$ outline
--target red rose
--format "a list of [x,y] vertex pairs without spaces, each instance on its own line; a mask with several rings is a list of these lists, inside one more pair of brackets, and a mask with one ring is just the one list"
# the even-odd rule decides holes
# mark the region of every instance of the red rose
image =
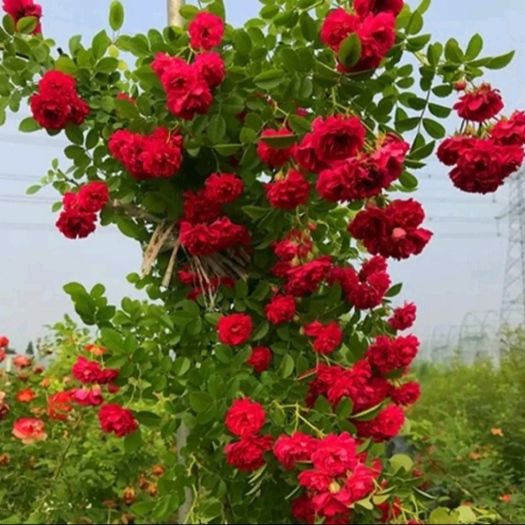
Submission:
[[16,399],[20,402],[26,403],[30,403],[36,396],[36,394],[30,389],[20,390],[16,395]]
[[218,323],[218,336],[221,343],[234,346],[241,345],[247,342],[250,338],[253,328],[253,323],[250,317],[245,314],[239,313],[221,317]]
[[365,18],[369,13],[377,14],[381,12],[389,12],[396,17],[402,10],[404,4],[404,0],[354,0],[353,7],[360,17]]
[[244,188],[244,184],[242,180],[233,174],[225,173],[220,174],[214,173],[207,178],[205,182],[206,191],[205,192],[206,199],[221,204],[231,203],[237,200],[242,194]]
[[240,437],[257,434],[265,424],[266,416],[264,408],[258,402],[252,402],[249,398],[240,399],[234,400],[231,407],[227,412],[225,422],[228,429],[232,434]]
[[292,436],[284,435],[279,436],[273,447],[273,452],[278,461],[287,469],[295,468],[296,462],[310,461],[312,454],[319,445],[319,440],[308,435],[296,431]]
[[383,59],[395,44],[395,18],[391,12],[381,12],[376,15],[371,14],[367,15],[358,29],[357,34],[360,40],[362,50],[360,60],[352,67],[347,71],[362,71],[376,69],[381,63]]
[[45,129],[56,130],[60,130],[65,128],[68,122],[70,114],[70,106],[63,99],[57,98],[53,95],[44,95],[37,93],[30,97],[29,102],[32,115],[38,124]]
[[473,137],[461,136],[462,135],[445,139],[439,146],[436,152],[438,158],[445,166],[452,166],[456,164],[465,151],[476,146],[477,139]]
[[83,123],[90,110],[89,106],[82,100],[78,96],[75,89],[76,82],[74,78],[65,73],[54,70],[51,70],[46,72],[39,82],[39,91],[30,98],[30,105],[33,117],[43,128],[48,129],[59,130],[64,129],[69,122],[79,125]]
[[116,99],[119,100],[124,100],[129,102],[133,104],[136,104],[136,100],[128,94],[123,92],[121,92],[117,94]]
[[167,178],[177,173],[182,163],[182,153],[183,139],[181,134],[177,131],[171,131],[166,128],[159,127],[150,135],[143,135],[132,133],[127,130],[117,130],[111,137],[108,143],[108,148],[111,155],[122,163],[131,176],[138,180],[145,180],[162,177]]
[[311,134],[314,151],[317,156],[319,161],[329,166],[333,165],[338,162],[345,160],[358,154],[364,146],[366,131],[359,117],[348,117],[338,114],[339,115],[326,117],[325,119],[318,117],[313,121]]
[[3,347],[0,347],[0,363],[4,361],[6,357],[6,352]]
[[88,213],[70,209],[69,210],[65,209],[61,213],[56,223],[57,228],[66,238],[70,239],[85,238],[87,237],[96,230],[96,222],[97,218],[94,213]]
[[202,53],[195,57],[194,65],[208,85],[210,89],[217,87],[222,83],[225,77],[226,73],[224,61],[218,53],[212,52]]
[[419,348],[419,341],[414,335],[403,337],[399,337],[391,339],[385,336],[379,336],[375,338],[375,343],[370,346],[367,352],[367,359],[380,373],[384,375],[403,368],[411,364],[417,355]]
[[73,391],[72,396],[73,400],[78,404],[82,406],[99,406],[103,403],[103,399],[102,394],[100,387],[94,387],[91,389],[77,389]]
[[393,390],[390,397],[395,404],[404,406],[408,406],[416,403],[419,399],[421,395],[421,391],[420,384],[416,382],[408,382],[394,389]]
[[101,408],[98,414],[100,425],[102,429],[105,433],[113,433],[118,437],[123,437],[132,433],[138,428],[138,424],[130,410],[122,407],[117,404],[104,404]]
[[84,384],[108,384],[113,382],[117,378],[119,373],[118,370],[112,369],[105,369],[103,370],[97,362],[88,360],[84,356],[79,356],[72,368],[72,374],[77,380]]
[[184,220],[192,224],[211,222],[219,218],[221,211],[221,205],[216,201],[209,200],[206,190],[204,188],[193,194],[190,190],[183,192]]
[[[280,168],[290,160],[292,153],[292,147],[276,148],[270,146],[262,139],[258,142],[257,153],[262,161],[272,168]],[[266,137],[291,136],[292,134],[288,129],[284,128],[279,130],[269,129],[263,131],[260,137]]]
[[62,391],[56,393],[49,397],[48,402],[48,406],[47,411],[48,415],[51,419],[60,420],[64,420],[67,418],[67,414],[73,409],[72,403],[72,392]]
[[14,366],[22,370],[31,366],[31,360],[28,356],[17,355],[13,360],[13,362]]
[[457,161],[457,166],[448,174],[454,186],[463,191],[470,193],[479,193],[484,194],[494,192],[503,184],[505,179],[520,168],[524,159],[524,149],[520,146],[498,146],[490,139],[475,139],[471,147],[462,151]]
[[41,34],[41,26],[40,19],[42,16],[42,8],[40,4],[36,4],[33,0],[3,0],[3,10],[12,17],[16,25],[21,18],[29,17],[33,17],[37,18],[37,24],[32,34]]
[[343,475],[346,471],[354,469],[357,463],[357,456],[356,458],[357,449],[355,440],[346,432],[339,435],[329,435],[322,439],[311,456],[312,463],[316,469],[332,477]]
[[329,490],[329,487],[333,480],[332,476],[323,471],[315,470],[306,470],[300,473],[298,477],[299,484],[307,489],[312,492],[324,492]]
[[299,521],[309,524],[313,525],[315,522],[315,510],[312,501],[307,495],[303,495],[298,498],[292,501],[292,516]]
[[272,299],[270,303],[265,306],[265,311],[267,319],[273,324],[276,325],[291,321],[295,315],[296,309],[296,305],[294,297],[289,295],[284,295],[282,296],[277,296]]
[[389,405],[380,412],[376,418],[369,422],[353,421],[357,428],[359,436],[366,438],[370,437],[376,442],[382,442],[390,440],[398,435],[405,422],[405,416],[403,411],[400,407],[393,405]]
[[249,472],[257,470],[265,464],[264,454],[271,450],[273,440],[271,436],[252,436],[247,436],[236,442],[226,445],[225,450],[227,462],[231,465],[242,471]]
[[196,65],[190,65],[177,57],[157,56],[151,66],[157,74],[167,94],[167,107],[177,117],[190,120],[197,114],[203,114],[207,113],[213,99],[209,86]]
[[343,337],[343,333],[337,322],[333,322],[323,327],[315,339],[313,347],[316,352],[323,354],[328,354],[333,352],[340,346]]
[[22,443],[29,445],[47,438],[47,434],[45,432],[45,424],[41,419],[27,418],[21,418],[14,422],[12,433],[14,436],[22,441]]
[[330,47],[336,52],[338,51],[342,43],[350,34],[355,33],[359,25],[359,21],[358,17],[349,13],[344,8],[337,8],[329,13],[325,20],[323,22],[321,30],[321,39],[324,44]]
[[107,184],[101,181],[92,181],[82,186],[77,193],[78,201],[78,207],[80,211],[90,213],[97,213],[102,210],[109,200],[109,192]]
[[271,206],[275,208],[287,210],[292,210],[299,206],[307,203],[310,189],[310,185],[303,175],[295,169],[291,169],[285,178],[265,185],[266,194]]
[[368,251],[372,254],[387,257],[392,257],[399,260],[421,253],[432,237],[432,232],[419,227],[425,216],[422,206],[412,199],[404,200],[393,200],[386,208],[381,209],[374,206],[369,206],[364,210],[358,213],[347,229],[357,239],[363,242]]
[[307,263],[290,269],[287,274],[288,280],[285,285],[285,289],[286,293],[296,297],[304,296],[316,292],[321,284],[329,275],[332,265],[332,260],[331,256],[322,256]]
[[210,224],[194,224],[184,221],[180,222],[180,240],[181,244],[190,254],[200,256],[210,255],[228,249],[237,244],[242,245],[247,245],[250,241],[250,234],[245,226],[233,224],[228,217],[223,217]]
[[493,90],[490,84],[484,83],[475,90],[469,93],[464,94],[453,107],[461,118],[471,121],[481,123],[494,117],[504,108],[504,104],[498,90]]
[[200,49],[209,50],[220,45],[225,31],[225,24],[221,18],[209,12],[199,12],[190,23],[188,27],[188,31],[190,36],[190,44],[193,49]]
[[0,349],[4,349],[8,347],[10,342],[9,343],[9,339],[5,336],[0,336]]
[[399,331],[405,330],[413,326],[416,319],[416,315],[417,309],[415,303],[405,303],[404,307],[399,307],[394,310],[392,317],[388,321],[391,327]]
[[490,133],[490,137],[499,145],[504,145],[523,146],[525,143],[525,112],[521,111],[515,111],[509,119],[502,119],[497,122]]
[[257,373],[261,373],[269,368],[270,363],[272,359],[272,353],[270,349],[266,347],[254,347],[252,351],[250,358],[245,362],[252,366]]

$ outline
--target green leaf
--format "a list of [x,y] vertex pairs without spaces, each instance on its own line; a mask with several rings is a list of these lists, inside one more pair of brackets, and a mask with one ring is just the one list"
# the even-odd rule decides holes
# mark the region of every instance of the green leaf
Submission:
[[247,205],[242,208],[243,212],[251,218],[255,220],[260,219],[267,215],[268,214],[270,210],[267,208],[251,205]]
[[127,454],[131,454],[138,450],[142,443],[142,435],[141,430],[139,427],[138,429],[124,438],[124,448]]
[[213,398],[209,394],[202,392],[192,392],[189,396],[190,404],[191,408],[198,414],[203,412],[210,408],[210,406],[214,404]]
[[114,0],[110,5],[109,20],[109,24],[112,30],[117,31],[121,28],[124,22],[124,8],[121,2],[117,0]]
[[411,472],[412,468],[413,468],[414,464],[413,460],[407,455],[403,454],[396,454],[390,458],[390,463],[394,470],[395,475],[402,469],[407,473]]
[[29,187],[26,191],[27,196],[28,195],[32,195],[37,193],[42,187],[43,186],[36,184],[38,185],[33,185]]
[[225,157],[229,157],[235,154],[242,146],[242,144],[223,144],[219,145],[216,145],[212,147],[221,155]]
[[263,72],[256,76],[253,81],[259,88],[264,89],[272,89],[276,87],[282,83],[286,78],[284,72],[278,69],[270,69]]
[[136,418],[139,423],[147,427],[158,427],[161,420],[160,416],[154,413],[146,411],[141,411],[134,414]]
[[427,118],[423,119],[423,126],[425,130],[431,137],[435,139],[440,139],[446,136],[446,130],[444,126],[438,122]]
[[19,19],[16,25],[16,30],[21,33],[26,34],[30,34],[34,31],[37,26],[38,22],[37,18],[33,16],[23,17]]
[[112,57],[104,57],[96,64],[95,69],[97,73],[105,73],[107,74],[116,71],[119,65],[119,59]]
[[71,58],[64,56],[60,56],[55,62],[54,68],[62,72],[73,75],[76,73],[77,69],[76,65]]
[[348,398],[343,398],[338,404],[336,409],[336,413],[340,419],[347,419],[351,414],[353,409],[353,405],[352,401]]
[[66,127],[65,132],[67,137],[73,144],[81,146],[84,141],[83,133],[80,127],[75,124],[69,123]]
[[311,42],[316,40],[318,36],[318,26],[316,22],[307,12],[303,12],[300,16],[299,21],[301,32],[303,36],[306,40]]
[[487,68],[492,70],[496,70],[504,68],[509,65],[515,55],[515,51],[511,51],[511,52],[492,58],[486,66]]
[[293,372],[295,365],[295,363],[293,359],[290,354],[286,354],[283,358],[281,364],[280,369],[281,377],[286,378],[290,377]]
[[465,58],[470,61],[478,57],[481,52],[483,48],[483,40],[480,35],[476,33],[477,34],[473,35],[468,44],[467,48],[465,52]]
[[85,288],[82,284],[75,282],[70,282],[63,286],[63,290],[69,295],[71,296],[76,295],[87,295],[87,292]]
[[353,33],[345,39],[342,43],[338,53],[338,59],[345,67],[349,68],[355,65],[359,60],[361,56],[362,50],[361,42],[357,33]]
[[416,9],[416,11],[422,15],[428,10],[431,4],[431,0],[422,0],[422,1]]
[[267,321],[263,321],[256,329],[252,334],[252,338],[254,341],[258,341],[264,338],[268,332],[270,327],[268,322]]
[[154,509],[158,502],[154,499],[149,500],[141,501],[134,504],[130,507],[131,511],[139,516],[147,516]]
[[452,38],[447,41],[445,48],[445,56],[447,60],[453,63],[460,64],[464,61],[464,56],[460,48],[457,39]]
[[436,104],[432,103],[429,103],[428,107],[430,112],[435,116],[439,118],[447,118],[450,114],[452,110],[450,108]]
[[394,285],[387,291],[386,296],[387,297],[391,298],[397,296],[401,292],[403,285],[404,284],[401,283]]
[[181,7],[179,12],[182,17],[186,20],[192,20],[196,15],[199,11],[199,10],[196,6],[188,4],[186,4]]
[[185,357],[181,357],[176,359],[173,370],[176,375],[181,376],[185,375],[190,369],[191,365],[191,361],[189,358]]
[[20,121],[19,126],[19,128],[18,126],[19,131],[28,133],[36,131],[42,129],[41,127],[36,120],[32,117],[27,117]]
[[300,134],[309,132],[311,128],[311,124],[306,118],[293,114],[288,117],[288,122],[293,131],[299,135]]
[[297,136],[291,133],[288,135],[283,135],[273,136],[261,137],[261,140],[270,146],[270,147],[278,149],[287,148],[293,145],[297,141]]
[[206,129],[207,134],[210,140],[213,144],[217,144],[224,138],[226,134],[227,128],[226,122],[224,118],[221,114],[215,114],[210,120]]

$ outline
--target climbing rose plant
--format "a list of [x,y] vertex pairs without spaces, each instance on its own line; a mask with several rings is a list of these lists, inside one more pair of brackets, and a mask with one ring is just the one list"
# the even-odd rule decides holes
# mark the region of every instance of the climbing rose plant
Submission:
[[[69,240],[95,235],[97,228],[113,224],[145,249],[141,272],[127,279],[164,306],[158,316],[147,316],[150,331],[143,331],[144,307],[124,298],[121,311],[109,304],[100,285],[89,292],[78,282],[65,287],[84,323],[98,327],[99,344],[107,350],[97,362],[80,355],[71,373],[84,385],[120,385],[119,402],[93,402],[102,430],[140,446],[140,426],[125,400],[138,394],[146,401],[164,400],[172,417],[160,430],[173,434],[182,426],[190,432],[186,443],[177,443],[185,474],[167,476],[152,507],[131,507],[138,520],[149,511],[155,520],[166,520],[187,501],[189,522],[258,523],[419,523],[432,507],[416,488],[422,484],[408,455],[388,456],[388,442],[409,428],[405,409],[419,398],[419,385],[410,379],[410,367],[420,348],[416,335],[399,333],[412,327],[416,314],[415,304],[394,305],[402,285],[391,283],[387,262],[418,256],[432,239],[421,203],[407,195],[417,189],[417,172],[447,133],[440,121],[453,111],[442,100],[457,91],[465,91],[453,107],[464,122],[456,135],[439,144],[438,157],[453,167],[450,177],[459,190],[479,192],[495,191],[523,161],[524,113],[494,121],[504,105],[498,92],[480,81],[484,68],[497,69],[508,65],[513,55],[479,58],[484,42],[475,34],[464,51],[453,37],[443,45],[422,32],[429,0],[412,9],[401,0],[265,0],[259,16],[238,30],[225,23],[223,0],[203,1],[203,9],[184,6],[185,28],[170,27],[133,36],[120,33],[125,15],[121,3],[111,3],[109,22],[112,32],[100,31],[89,45],[72,36],[67,50],[56,50],[39,25],[41,10],[30,0],[7,1],[0,39],[4,50],[0,75],[0,115],[28,103],[32,116],[20,121],[20,131],[64,135],[70,143],[64,150],[72,165],[62,168],[56,160],[41,185],[53,185],[62,195],[56,227]],[[429,519],[439,523],[463,519],[437,508]],[[32,421],[31,433],[42,433],[43,423]],[[418,79],[418,93],[410,91]]]

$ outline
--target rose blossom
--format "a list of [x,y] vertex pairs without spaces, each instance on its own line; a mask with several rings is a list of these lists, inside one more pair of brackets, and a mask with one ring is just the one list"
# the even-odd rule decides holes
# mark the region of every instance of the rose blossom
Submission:
[[257,434],[265,424],[266,416],[264,409],[259,403],[253,402],[249,398],[240,399],[234,400],[226,415],[225,423],[229,431],[233,434],[240,437]]
[[246,343],[250,338],[253,328],[253,323],[250,317],[245,314],[238,313],[226,316],[222,316],[219,320],[217,327],[219,340],[222,343],[228,345],[237,346]]
[[252,366],[254,370],[258,373],[262,373],[263,371],[267,370],[269,366],[272,359],[272,353],[270,349],[266,347],[256,347],[252,349],[251,357],[245,362]]
[[30,418],[21,418],[14,422],[12,433],[15,437],[21,440],[24,444],[28,445],[47,438],[47,434],[45,432],[45,424],[42,420]]

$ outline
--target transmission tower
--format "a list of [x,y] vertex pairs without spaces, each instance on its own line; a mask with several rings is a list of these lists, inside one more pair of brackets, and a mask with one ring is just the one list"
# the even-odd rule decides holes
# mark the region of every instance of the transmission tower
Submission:
[[500,315],[500,322],[502,327],[514,328],[520,326],[525,327],[525,169],[522,169],[512,177],[509,182],[510,199],[509,197],[509,210],[502,217],[508,217],[508,244],[506,266],[502,299]]

